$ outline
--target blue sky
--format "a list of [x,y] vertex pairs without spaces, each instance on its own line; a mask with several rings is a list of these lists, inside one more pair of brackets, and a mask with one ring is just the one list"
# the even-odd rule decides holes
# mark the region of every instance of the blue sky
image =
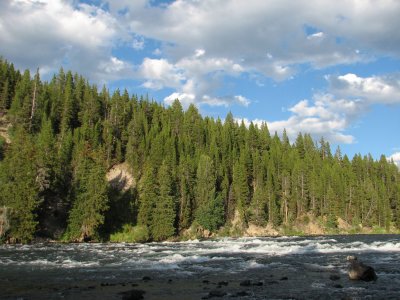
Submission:
[[147,94],[152,98],[168,105],[177,97],[185,107],[192,103],[198,107],[202,114],[223,119],[230,110],[239,121],[259,123],[267,122],[271,132],[282,133],[284,128],[293,142],[299,131],[310,133],[317,141],[322,136],[331,143],[333,152],[338,144],[350,158],[356,153],[370,154],[378,160],[381,153],[400,164],[400,30],[400,0],[337,0],[333,1],[307,0],[227,0],[223,1],[205,0],[150,1],[146,0],[85,1],[71,0],[13,0],[0,2],[0,55],[13,62],[19,68],[40,69],[42,78],[48,78],[62,66],[84,75],[94,83],[107,85],[110,90],[126,88],[130,93]]

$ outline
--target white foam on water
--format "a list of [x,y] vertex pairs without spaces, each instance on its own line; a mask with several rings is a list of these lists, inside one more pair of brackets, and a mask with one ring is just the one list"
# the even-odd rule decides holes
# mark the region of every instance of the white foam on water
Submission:
[[[392,253],[382,259],[382,263],[389,264],[400,256],[400,241],[393,239],[386,241],[370,241],[363,239],[359,241],[347,242],[340,238],[321,237],[315,238],[285,237],[278,238],[226,238],[204,241],[194,240],[175,243],[171,242],[142,244],[131,244],[119,243],[115,244],[29,245],[18,246],[8,245],[0,246],[0,250],[9,251],[0,260],[0,265],[20,265],[44,267],[79,268],[96,268],[100,266],[125,267],[132,269],[161,270],[178,270],[182,272],[196,268],[210,271],[221,266],[233,271],[263,268],[273,268],[277,267],[288,268],[292,266],[273,262],[268,262],[267,258],[284,256],[310,254],[326,254],[337,253],[341,254],[365,252]],[[325,266],[309,264],[313,268],[331,269],[337,267],[331,265]],[[250,259],[246,259],[246,255],[250,255]],[[18,251],[17,255],[14,250]]]
[[73,268],[84,267],[88,267],[99,266],[99,262],[97,261],[91,261],[81,262],[69,259],[68,259],[61,261],[61,266],[65,268]]
[[337,269],[337,267],[333,265],[322,265],[311,263],[305,263],[304,265],[312,269],[319,270],[332,270]]
[[38,259],[23,261],[19,261],[7,259],[6,261],[1,261],[0,265],[1,264],[9,265],[24,266],[29,266],[48,267],[55,268],[59,267],[66,268],[78,268],[84,267],[82,268],[89,267],[98,266],[100,262],[94,261],[90,261],[82,262],[69,259],[59,260],[54,260],[54,261],[46,259]]
[[314,282],[311,284],[311,288],[318,289],[322,289],[326,288],[326,284],[324,283],[316,282]]
[[256,263],[258,262],[251,260],[253,261],[250,261],[246,262],[245,267],[247,269],[251,269],[262,268],[266,266],[264,264]]
[[205,256],[194,255],[190,256],[184,256],[180,254],[173,254],[175,255],[168,256],[159,260],[160,263],[170,264],[189,263],[202,263],[210,261],[212,258]]

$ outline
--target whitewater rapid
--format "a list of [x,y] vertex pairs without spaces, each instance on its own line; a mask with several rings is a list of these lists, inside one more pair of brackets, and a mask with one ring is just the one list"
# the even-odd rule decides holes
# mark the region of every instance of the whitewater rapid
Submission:
[[109,243],[87,244],[56,244],[6,245],[0,246],[0,266],[17,267],[28,267],[42,269],[60,268],[65,269],[74,269],[119,268],[139,270],[178,270],[188,275],[203,270],[218,270],[225,269],[231,272],[235,272],[253,268],[272,267],[283,263],[279,257],[316,255],[321,254],[339,255],[350,254],[361,255],[368,253],[370,258],[377,254],[387,253],[386,257],[380,258],[383,262],[398,258],[400,254],[400,240],[397,235],[390,236],[371,236],[303,237],[251,238],[226,238],[202,241],[196,240],[181,242],[170,242],[141,244]]
[[[111,243],[66,244],[58,243],[47,243],[27,245],[0,245],[0,298],[9,299],[25,298],[32,299],[78,299],[82,297],[86,299],[121,299],[119,292],[137,286],[145,290],[148,299],[164,299],[166,292],[170,295],[170,299],[200,299],[209,295],[209,289],[217,287],[226,294],[226,298],[237,295],[247,294],[252,299],[297,299],[301,295],[300,299],[340,299],[344,298],[355,299],[400,299],[400,235],[352,235],[346,236],[236,238],[222,238],[210,240],[194,240],[182,242],[172,242],[137,244]],[[378,281],[374,283],[353,282],[348,279],[346,255],[356,255],[365,263],[374,267],[378,276]],[[258,284],[244,289],[240,283],[245,279]],[[335,281],[331,279],[332,274],[339,280]],[[148,283],[142,278],[152,278]]]

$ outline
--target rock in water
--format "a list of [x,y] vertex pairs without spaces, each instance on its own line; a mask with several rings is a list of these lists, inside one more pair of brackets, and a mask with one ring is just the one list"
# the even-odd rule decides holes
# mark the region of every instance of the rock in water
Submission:
[[119,293],[121,296],[122,294],[122,300],[139,300],[144,299],[144,296],[145,292],[146,291],[133,289],[131,290]]
[[378,280],[377,279],[377,276],[374,270],[371,266],[367,266],[358,260],[356,256],[348,256],[347,259],[350,263],[349,270],[348,269],[349,278],[352,280],[374,281]]

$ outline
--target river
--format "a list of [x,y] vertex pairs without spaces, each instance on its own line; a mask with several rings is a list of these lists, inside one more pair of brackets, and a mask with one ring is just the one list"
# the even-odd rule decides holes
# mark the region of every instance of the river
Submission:
[[[352,235],[346,236],[289,237],[261,238],[222,238],[213,240],[138,244],[108,243],[70,244],[48,243],[25,245],[0,245],[0,299],[120,299],[124,298],[124,292],[135,289],[145,291],[144,299],[195,299],[220,298],[267,299],[319,299],[323,298],[342,299],[400,299],[400,235]],[[350,281],[347,276],[347,262],[345,258],[349,255],[355,255],[366,264],[374,267],[378,276],[377,282],[366,282]]]

